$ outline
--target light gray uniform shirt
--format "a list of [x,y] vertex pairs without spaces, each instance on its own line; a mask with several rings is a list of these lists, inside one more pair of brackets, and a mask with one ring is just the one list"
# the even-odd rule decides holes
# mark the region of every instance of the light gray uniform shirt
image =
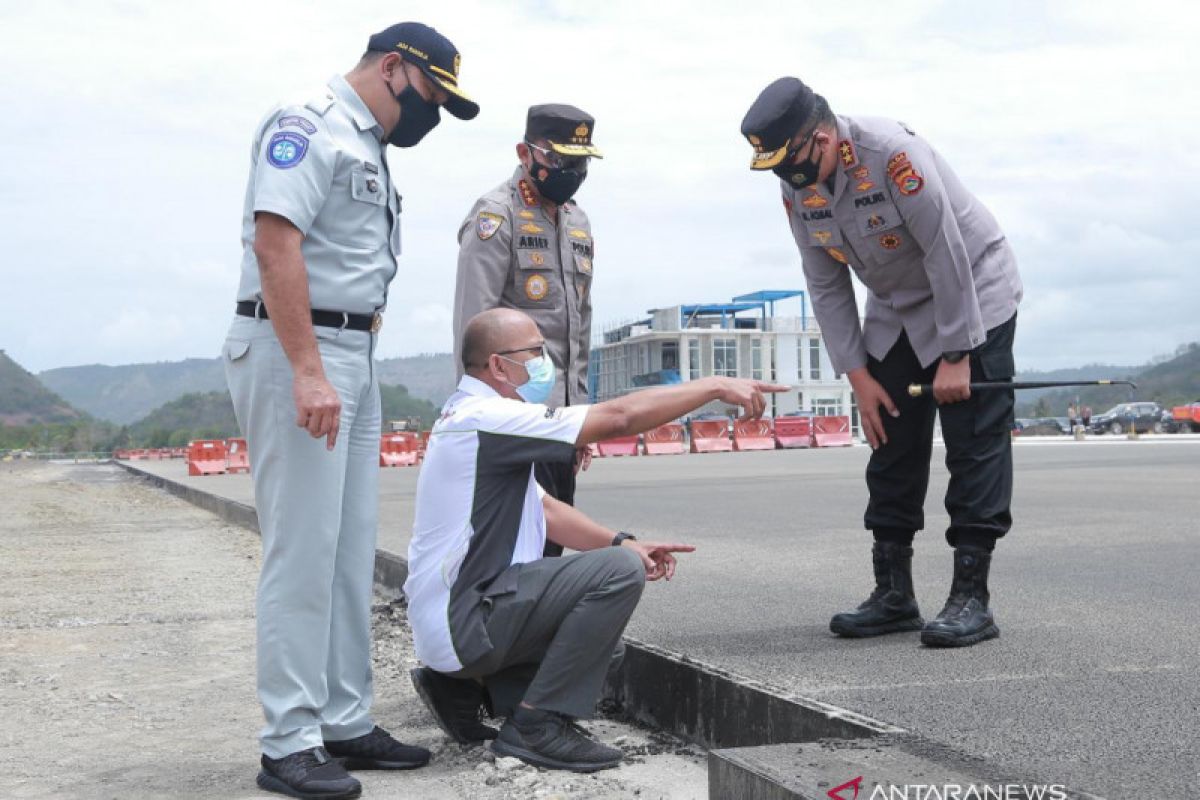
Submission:
[[360,97],[341,75],[332,77],[324,94],[304,105],[275,107],[259,124],[254,139],[250,175],[245,198],[242,230],[243,254],[238,300],[262,300],[262,291],[258,263],[253,251],[256,212],[270,212],[286,218],[305,235],[301,247],[307,269],[311,306],[316,309],[369,314],[385,307],[388,285],[397,271],[396,259],[400,252],[400,197],[393,189],[384,156],[383,130]]
[[537,323],[556,368],[556,385],[546,405],[552,408],[588,402],[587,376],[591,327],[591,289],[594,247],[588,216],[571,201],[559,207],[557,224],[549,220],[519,166],[511,178],[479,199],[461,226],[457,237],[460,244],[454,312],[455,363],[462,378],[461,350],[463,330],[476,313],[499,307],[520,309]]
[[[932,364],[944,352],[970,350],[984,342],[988,330],[1008,320],[1015,313],[1023,292],[1014,254],[994,217],[963,185],[939,153],[900,122],[879,118],[837,117],[839,162],[832,193],[824,182],[799,190],[781,182],[785,209],[800,252],[812,302],[833,366],[840,374],[865,365],[868,355],[882,360],[904,330],[923,367]],[[857,275],[869,292],[861,327],[849,269]]]

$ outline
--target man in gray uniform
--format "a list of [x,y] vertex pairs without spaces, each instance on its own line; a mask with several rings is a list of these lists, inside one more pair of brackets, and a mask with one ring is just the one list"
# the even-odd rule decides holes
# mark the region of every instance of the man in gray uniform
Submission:
[[[520,163],[511,178],[477,200],[458,233],[460,246],[454,314],[454,337],[459,378],[465,369],[460,346],[466,324],[476,313],[496,307],[517,308],[533,318],[546,338],[548,351],[559,371],[549,396],[536,399],[554,409],[587,402],[587,377],[591,324],[591,292],[594,246],[588,217],[571,199],[586,177],[590,158],[603,156],[592,143],[594,118],[570,105],[546,104],[529,108],[524,140],[515,147]],[[579,453],[575,464],[543,463],[537,466],[537,480],[554,498],[573,505],[578,467],[587,465],[587,450]],[[548,541],[546,555],[559,555],[563,548]]]
[[325,91],[303,105],[275,107],[261,122],[255,134],[243,218],[243,257],[237,311],[223,349],[226,373],[238,420],[247,439],[264,550],[257,605],[258,694],[265,714],[259,787],[296,797],[357,798],[362,787],[345,769],[398,769],[422,766],[430,758],[426,749],[402,745],[371,721],[370,613],[377,516],[380,401],[372,354],[400,248],[400,202],[385,160],[384,145],[413,146],[439,122],[439,106],[462,119],[474,118],[479,109],[457,86],[459,54],[447,39],[423,24],[397,24],[371,37],[366,54],[349,74],[331,78]]
[[[839,635],[855,637],[921,629],[921,642],[931,646],[964,646],[999,635],[989,604],[988,573],[995,542],[1011,528],[1013,394],[1011,389],[970,393],[970,381],[1010,381],[1014,373],[1012,342],[1022,287],[1012,250],[992,215],[962,184],[939,153],[902,123],[886,119],[834,116],[825,100],[795,78],[781,78],[764,89],[747,114],[740,129],[754,148],[753,170],[771,170],[780,178],[787,219],[799,247],[809,290],[834,368],[850,378],[872,453],[866,475],[870,497],[864,523],[874,534],[873,560],[877,588],[856,610],[833,616],[830,628]],[[954,576],[948,602],[934,621],[922,622],[912,587],[911,547],[915,532],[924,526],[923,505],[928,483],[935,409],[940,414],[950,480],[945,502],[951,521],[945,537],[954,549]],[[860,328],[850,269],[868,289],[866,315]],[[935,400],[909,397],[905,388],[911,383],[933,383]]]
[[[610,437],[635,434],[677,418],[714,399],[745,408],[745,419],[760,417],[766,403],[763,393],[787,388],[748,380],[711,378],[637,392],[593,406],[578,403],[554,409],[530,400],[538,387],[554,386],[556,370],[548,357],[546,340],[528,315],[512,309],[492,309],[469,320],[461,347],[467,370],[433,428],[417,488],[415,517],[405,587],[416,653],[425,666],[412,672],[416,688],[444,729],[459,742],[496,737],[492,750],[541,767],[586,772],[618,765],[622,752],[589,739],[572,722],[591,716],[624,629],[641,596],[644,581],[673,576],[676,552],[693,550],[687,545],[645,542],[603,527],[541,489],[532,475],[534,462],[572,463],[577,449]],[[495,713],[508,718],[497,736],[478,723],[477,712],[483,703],[485,686]],[[564,558],[541,558],[546,538],[581,552]]]

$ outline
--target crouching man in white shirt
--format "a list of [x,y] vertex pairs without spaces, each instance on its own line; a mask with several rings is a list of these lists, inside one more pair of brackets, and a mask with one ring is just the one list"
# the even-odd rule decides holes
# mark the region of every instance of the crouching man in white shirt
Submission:
[[[417,656],[425,666],[412,671],[415,688],[446,733],[461,743],[494,739],[492,750],[540,767],[588,772],[618,765],[622,752],[593,740],[573,722],[591,716],[624,631],[647,580],[670,579],[677,565],[673,553],[693,551],[690,545],[641,541],[609,529],[543,492],[532,475],[535,462],[573,461],[577,448],[605,439],[635,434],[674,420],[715,399],[744,408],[746,419],[762,416],[766,392],[784,391],[786,387],[739,379],[710,378],[636,392],[598,405],[573,405],[551,410],[542,404],[554,384],[555,370],[535,322],[513,309],[494,309],[476,315],[465,328],[461,350],[465,375],[434,426],[418,482],[414,531],[409,550],[409,576],[404,586]],[[542,558],[546,539],[580,553],[563,558]],[[499,732],[480,721],[484,706],[506,720]]]

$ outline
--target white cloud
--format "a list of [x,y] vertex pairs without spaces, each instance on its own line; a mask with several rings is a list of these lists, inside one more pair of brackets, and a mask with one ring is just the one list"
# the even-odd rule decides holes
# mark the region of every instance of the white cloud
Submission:
[[[458,225],[475,198],[510,175],[528,104],[549,101],[573,102],[597,116],[596,140],[606,151],[580,195],[598,236],[594,303],[597,327],[669,303],[723,299],[758,288],[803,288],[803,280],[772,180],[746,170],[748,148],[737,132],[741,117],[760,88],[781,74],[799,74],[844,113],[897,116],[928,137],[999,219],[1014,243],[1028,290],[1017,345],[1021,367],[1045,367],[1094,360],[1137,362],[1199,336],[1194,275],[1200,249],[1191,216],[1200,158],[1191,141],[1200,121],[1193,13],[1189,4],[880,2],[843,6],[798,2],[544,2],[358,3],[117,2],[84,4],[49,1],[0,9],[0,101],[10,113],[0,137],[7,172],[0,199],[5,238],[0,344],[33,370],[78,363],[168,359],[215,353],[230,316],[240,255],[240,218],[253,125],[276,100],[303,98],[352,65],[370,33],[394,22],[397,13],[434,24],[463,51],[463,85],[480,100],[484,113],[471,124],[449,118],[418,148],[389,155],[405,200],[405,247],[379,352],[386,355],[449,349]],[[69,325],[45,326],[47,306]]]

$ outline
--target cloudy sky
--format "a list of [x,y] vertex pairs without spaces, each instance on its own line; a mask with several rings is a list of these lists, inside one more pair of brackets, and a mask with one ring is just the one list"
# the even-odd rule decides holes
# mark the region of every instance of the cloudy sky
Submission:
[[0,346],[31,370],[90,363],[114,364],[216,355],[231,315],[240,255],[239,230],[251,138],[256,121],[275,101],[311,97],[331,75],[351,68],[370,33],[406,18],[428,22],[449,36],[463,53],[462,84],[484,107],[471,124],[449,118],[417,148],[389,153],[403,195],[405,248],[379,351],[385,356],[449,350],[457,227],[475,198],[510,175],[528,104],[570,101],[597,117],[595,141],[606,151],[578,197],[593,221],[598,248],[594,302],[596,326],[680,302],[720,301],[756,289],[803,288],[803,278],[772,178],[748,171],[749,148],[738,132],[741,116],[761,88],[780,75],[796,74],[826,96],[838,113],[895,116],[932,141],[998,218],[1016,248],[1026,287],[1017,344],[1018,365],[1025,370],[1097,362],[1138,363],[1200,337],[1200,147],[1198,13],[1190,3],[1062,2],[625,2],[318,2],[0,1],[0,100],[7,113],[0,135],[5,177],[0,186]]

